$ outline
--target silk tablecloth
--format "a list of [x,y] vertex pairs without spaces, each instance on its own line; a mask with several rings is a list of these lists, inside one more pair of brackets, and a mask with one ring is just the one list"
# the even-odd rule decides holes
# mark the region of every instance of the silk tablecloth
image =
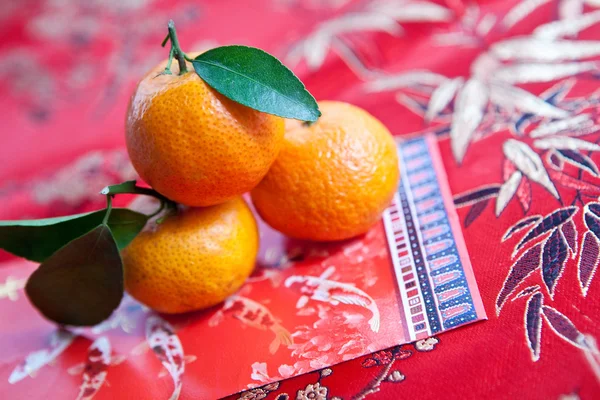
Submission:
[[[594,277],[600,258],[600,173],[597,166],[600,144],[600,3],[596,0],[562,0],[432,1],[272,0],[263,2],[127,0],[25,0],[3,3],[0,9],[0,110],[3,129],[0,151],[0,219],[41,218],[102,207],[101,186],[135,177],[124,150],[124,114],[136,80],[166,55],[160,46],[169,18],[175,19],[183,48],[199,50],[232,43],[261,47],[280,58],[297,73],[317,99],[336,99],[358,104],[382,120],[396,136],[435,134],[488,320],[407,345],[403,345],[231,396],[231,399],[470,398],[591,399],[600,397],[600,356],[596,342],[600,335],[600,282]],[[150,391],[142,381],[118,389],[123,398],[167,398],[173,390],[167,378],[158,378],[158,368],[152,368],[147,380],[157,381]],[[0,307],[23,300],[23,279],[8,279],[0,284]],[[17,337],[27,332],[10,332],[20,314],[17,310],[2,324],[3,352],[9,355],[18,352]],[[180,398],[194,398],[202,378],[187,375]],[[263,376],[288,377],[293,371],[268,371],[258,364],[252,376],[259,385]],[[22,265],[3,252],[0,257],[5,272]],[[14,367],[14,362],[0,365],[3,380]],[[57,387],[47,398],[70,398]],[[93,398],[110,398],[114,391],[100,391]],[[0,382],[0,398],[10,385],[5,381]],[[221,367],[223,375],[237,366]],[[186,361],[212,363],[210,359]],[[51,380],[63,363],[52,371]]]

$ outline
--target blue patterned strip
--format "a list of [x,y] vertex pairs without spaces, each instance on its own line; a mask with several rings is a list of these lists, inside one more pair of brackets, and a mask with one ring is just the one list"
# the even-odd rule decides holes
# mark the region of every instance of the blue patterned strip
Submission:
[[419,282],[425,303],[430,327],[432,334],[448,328],[455,327],[478,319],[473,301],[456,245],[440,190],[440,185],[433,166],[430,152],[425,138],[417,138],[402,143],[399,147],[403,181],[399,189],[399,195],[403,212],[408,225],[414,231],[408,235],[418,274]]

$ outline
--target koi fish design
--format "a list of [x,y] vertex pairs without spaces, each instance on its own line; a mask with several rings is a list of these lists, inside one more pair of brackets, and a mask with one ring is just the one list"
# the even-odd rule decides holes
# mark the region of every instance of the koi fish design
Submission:
[[335,306],[341,303],[359,306],[367,309],[372,312],[372,317],[368,322],[373,332],[378,332],[380,327],[380,314],[377,306],[373,298],[353,284],[339,282],[327,279],[336,271],[333,266],[326,269],[320,277],[295,275],[287,278],[284,284],[289,288],[297,287],[302,294],[296,305],[297,309],[305,306],[310,299],[317,301],[325,302]]
[[227,299],[222,309],[217,311],[209,321],[209,326],[215,326],[220,323],[226,314],[231,314],[232,317],[238,320],[243,324],[261,330],[270,330],[276,335],[269,347],[269,351],[272,355],[277,351],[282,343],[286,345],[293,344],[293,339],[290,334],[271,313],[265,306],[248,298],[237,295],[233,295]]
[[174,400],[178,399],[182,388],[182,376],[185,370],[184,353],[181,343],[170,324],[166,321],[156,316],[150,316],[146,322],[146,341],[157,357],[172,377],[175,387],[169,400]]
[[83,371],[83,380],[77,400],[91,400],[105,382],[108,371],[108,368],[111,363],[111,348],[109,340],[105,337],[100,337],[94,341],[88,350],[87,359]]
[[33,378],[39,369],[55,360],[63,351],[65,351],[77,335],[65,329],[60,329],[52,333],[49,347],[44,349],[33,352],[28,355],[24,361],[13,370],[8,380],[11,385],[29,376]]
[[283,279],[280,271],[271,269],[263,269],[261,275],[257,276],[249,277],[246,281],[250,283],[258,282],[263,281],[271,281],[272,287],[279,287]]

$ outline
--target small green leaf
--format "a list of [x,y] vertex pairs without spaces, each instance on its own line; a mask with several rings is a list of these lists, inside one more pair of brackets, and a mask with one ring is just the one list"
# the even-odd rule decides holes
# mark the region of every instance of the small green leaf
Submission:
[[108,221],[108,225],[116,242],[119,249],[120,250],[124,249],[138,234],[144,227],[147,222],[148,218],[146,215],[126,208],[118,208],[112,210]]
[[59,324],[81,326],[89,326],[97,324],[108,318],[118,306],[123,296],[124,291],[122,262],[117,245],[109,227],[105,225],[100,225],[64,246],[47,259],[30,277],[25,288],[27,295],[35,307],[47,318]]
[[[74,239],[93,229],[101,223],[106,212],[104,209],[96,212],[47,219],[12,221],[0,221],[0,248],[18,256],[37,262],[43,262],[56,251]],[[123,249],[141,230],[147,221],[147,217],[143,214],[124,208],[112,209],[109,219],[108,224],[112,231],[119,248]]]
[[302,82],[286,67],[276,58],[257,48],[235,45],[215,48],[202,53],[193,60],[193,65],[196,72],[205,82],[217,91],[230,99],[257,110],[283,117],[296,119],[304,121],[316,121],[321,114],[314,98],[305,88]]

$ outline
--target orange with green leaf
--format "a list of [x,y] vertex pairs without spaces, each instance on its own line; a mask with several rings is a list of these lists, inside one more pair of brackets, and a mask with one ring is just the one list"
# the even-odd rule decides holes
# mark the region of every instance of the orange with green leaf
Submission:
[[[319,106],[300,80],[278,60],[260,49],[243,46],[223,46],[199,54],[183,53],[171,20],[163,46],[170,42],[169,58],[143,77],[132,96],[126,119],[127,150],[137,172],[151,187],[138,186],[134,180],[104,188],[101,194],[106,196],[107,208],[95,212],[41,220],[0,221],[0,248],[41,264],[27,281],[26,292],[33,305],[47,318],[62,325],[88,326],[103,322],[118,307],[125,290],[141,302],[160,312],[177,313],[212,307],[237,291],[253,270],[260,242],[255,219],[240,195],[254,189],[253,201],[271,225],[289,235],[314,240],[338,240],[361,234],[375,222],[393,195],[399,177],[394,143],[385,126],[363,110],[343,103],[322,103],[326,113],[321,120]],[[112,207],[113,197],[123,194],[151,196],[154,209],[144,211]],[[285,218],[295,218],[311,228],[299,233],[305,225],[286,226],[279,221],[278,213]],[[300,120],[284,134],[284,118]],[[327,190],[318,190],[321,181],[329,183]],[[296,185],[287,185],[302,174]],[[331,214],[336,218],[321,218]]]

